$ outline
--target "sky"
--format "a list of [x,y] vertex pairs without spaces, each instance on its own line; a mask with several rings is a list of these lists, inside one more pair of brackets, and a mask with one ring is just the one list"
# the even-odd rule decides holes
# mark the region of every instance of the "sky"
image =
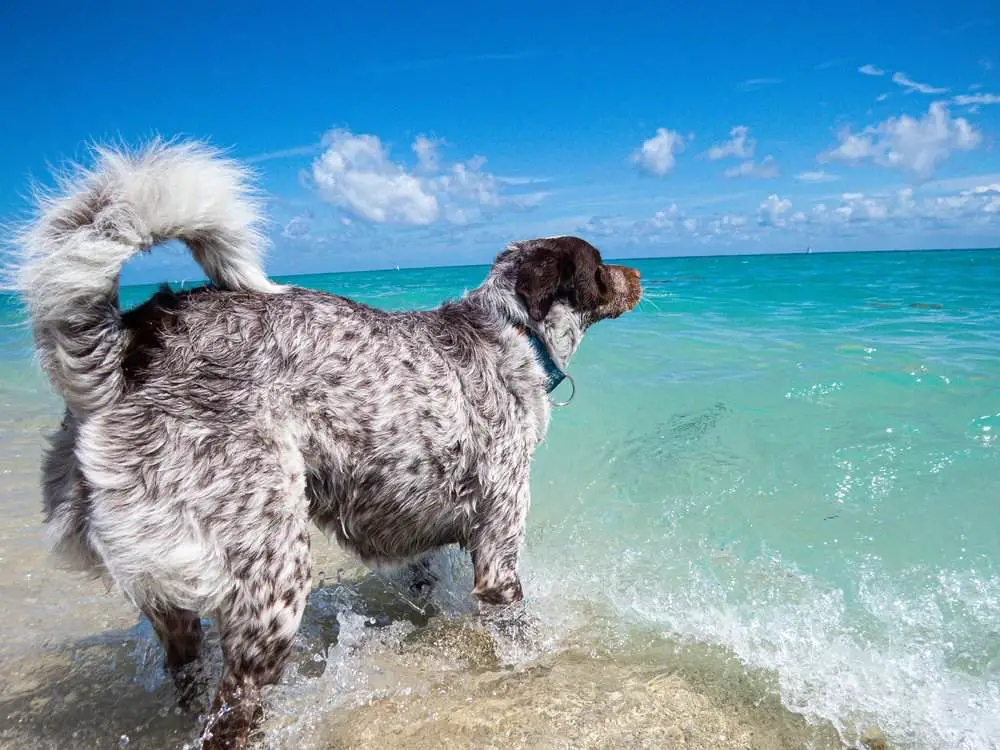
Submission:
[[[999,246],[1000,231],[1000,3],[983,2],[784,2],[667,4],[615,2],[406,3],[101,3],[37,1],[0,8],[0,95],[8,108],[0,123],[0,220],[23,218],[29,179],[48,181],[49,166],[87,158],[88,143],[114,141],[135,145],[153,136],[202,139],[252,164],[268,197],[270,273],[285,274],[488,262],[511,240],[559,234],[582,235],[610,257]],[[126,281],[199,279],[197,267],[173,247],[130,263]]]

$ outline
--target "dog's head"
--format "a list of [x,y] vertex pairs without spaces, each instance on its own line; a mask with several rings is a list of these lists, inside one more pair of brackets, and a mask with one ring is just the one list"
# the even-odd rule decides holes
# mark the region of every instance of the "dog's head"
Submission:
[[530,240],[513,243],[498,256],[491,271],[488,286],[509,296],[505,306],[530,327],[542,332],[563,365],[575,349],[587,328],[604,319],[615,318],[633,309],[639,302],[641,295],[640,275],[636,269],[604,263],[598,250],[586,241],[577,237],[565,236]]
[[503,286],[513,291],[532,324],[541,325],[557,307],[560,315],[572,314],[584,328],[604,319],[617,317],[634,308],[641,296],[640,274],[636,269],[604,263],[598,250],[585,240],[575,237],[565,236],[530,240],[514,243],[498,256],[490,275]]

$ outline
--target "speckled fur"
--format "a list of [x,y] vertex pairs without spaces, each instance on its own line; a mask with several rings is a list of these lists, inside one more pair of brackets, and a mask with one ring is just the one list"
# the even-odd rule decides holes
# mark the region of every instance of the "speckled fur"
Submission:
[[[408,563],[444,545],[458,544],[470,551],[475,572],[474,596],[487,605],[507,605],[523,597],[517,570],[529,500],[529,470],[533,451],[546,434],[550,413],[545,374],[523,331],[534,330],[564,368],[589,325],[632,309],[640,297],[638,272],[602,263],[598,251],[579,238],[549,238],[512,244],[500,254],[482,287],[429,312],[387,313],[334,295],[270,283],[260,268],[258,219],[242,168],[199,145],[156,145],[134,154],[103,151],[96,166],[62,182],[63,196],[43,200],[37,219],[18,236],[23,258],[17,279],[30,308],[40,363],[67,404],[66,416],[44,461],[43,484],[46,523],[56,551],[78,567],[109,577],[153,622],[174,671],[196,658],[201,634],[196,614],[213,614],[220,627],[226,668],[216,701],[217,716],[204,735],[206,748],[243,747],[259,707],[260,689],[278,680],[300,621],[310,583],[309,522],[372,565]],[[122,314],[117,307],[117,273],[131,255],[171,237],[188,241],[214,286],[176,295],[166,290],[135,310]]]

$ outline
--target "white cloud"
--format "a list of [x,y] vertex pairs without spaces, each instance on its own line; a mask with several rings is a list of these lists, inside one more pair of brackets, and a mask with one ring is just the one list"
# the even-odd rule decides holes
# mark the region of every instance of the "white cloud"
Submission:
[[730,139],[713,145],[705,153],[708,159],[715,161],[730,157],[738,158],[743,160],[740,164],[725,170],[723,174],[727,178],[750,177],[765,179],[777,177],[779,172],[773,156],[768,155],[758,163],[752,158],[756,149],[757,141],[749,135],[749,128],[743,125],[733,126],[730,132]]
[[243,159],[248,163],[259,163],[267,161],[290,158],[301,156],[308,156],[316,154],[320,149],[319,144],[312,144],[282,149],[253,155]]
[[956,95],[952,100],[955,104],[963,106],[971,106],[995,104],[1000,104],[1000,95],[988,93],[964,95]]
[[882,102],[889,98],[889,94],[888,93],[884,93],[877,96],[876,99],[877,102]]
[[731,156],[744,159],[748,159],[753,156],[756,146],[756,140],[749,136],[749,129],[746,125],[734,126],[730,131],[731,139],[714,145],[705,153],[710,160],[717,160]]
[[[636,222],[623,217],[608,217],[594,216],[583,222],[578,228],[587,234],[598,237],[625,236],[631,235],[635,233]],[[568,231],[573,234],[573,229]]]
[[792,207],[792,201],[780,198],[777,194],[770,194],[766,200],[759,205],[757,213],[757,223],[762,226],[781,227],[785,226],[787,222],[786,216],[790,211]]
[[543,193],[515,196],[501,195],[504,185],[492,174],[484,170],[485,159],[479,157],[447,165],[442,164],[437,148],[440,142],[419,136],[411,147],[417,158],[420,174],[411,172],[403,165],[391,160],[388,148],[378,136],[367,134],[356,135],[346,130],[338,129],[328,132],[323,140],[324,151],[313,163],[312,178],[321,199],[354,216],[373,223],[415,226],[426,226],[442,220],[454,224],[466,224],[480,220],[489,213],[505,208],[524,209],[535,205],[544,197]]
[[835,218],[845,222],[856,221],[883,221],[889,217],[889,208],[883,200],[866,197],[863,193],[845,193],[841,196],[842,204],[831,213]]
[[923,190],[941,193],[972,190],[979,186],[1000,182],[1000,172],[986,173],[967,175],[961,177],[942,179],[930,181],[922,185]]
[[325,152],[313,163],[313,177],[321,197],[325,200],[372,222],[417,225],[431,224],[440,218],[441,207],[437,197],[420,178],[407,172],[402,166],[391,161],[387,149],[375,135],[354,135],[345,130],[333,130],[324,137]]
[[834,58],[825,61],[814,66],[816,70],[825,70],[836,67],[842,67],[845,63],[849,62],[847,58]]
[[871,76],[882,76],[886,73],[883,69],[871,64],[864,64],[856,70],[860,73]]
[[909,172],[918,179],[927,179],[937,167],[957,151],[970,151],[982,141],[982,135],[964,118],[952,118],[944,102],[935,102],[930,105],[928,113],[919,119],[906,115],[890,118],[874,126],[867,127],[858,134],[845,130],[839,134],[840,145],[818,156],[820,162],[837,160],[855,164],[870,160],[876,164]]
[[672,170],[676,163],[676,154],[682,152],[685,146],[685,137],[676,131],[665,128],[658,128],[654,136],[644,141],[640,148],[632,153],[631,160],[641,169],[657,176],[663,176]]
[[874,137],[869,134],[860,135],[852,133],[848,130],[842,130],[839,135],[840,144],[837,148],[820,155],[820,161],[833,160],[838,160],[850,162],[857,162],[874,155],[876,151],[874,144]]
[[916,198],[912,188],[904,188],[889,194],[868,195],[858,192],[841,194],[839,203],[831,208],[822,203],[813,207],[806,217],[808,225],[835,233],[858,225],[905,227],[911,230],[916,227],[964,229],[997,221],[1000,217],[993,215],[1000,211],[1000,185],[983,185],[957,194]]
[[812,171],[805,171],[798,174],[795,179],[800,182],[811,183],[822,183],[835,181],[840,178],[836,175],[832,174],[822,170],[816,170]]
[[748,220],[745,216],[737,214],[724,214],[701,222],[701,229],[703,236],[715,238],[727,238],[743,240],[750,239],[747,230]]
[[668,229],[672,228],[680,222],[683,218],[677,204],[673,203],[668,207],[657,212],[650,221],[651,226],[658,228],[664,228]]
[[897,72],[892,77],[892,81],[897,84],[906,89],[907,93],[916,92],[924,94],[940,94],[945,93],[949,90],[946,88],[935,87],[928,84],[921,83],[911,80],[905,73]]
[[724,176],[728,178],[747,177],[752,177],[762,179],[769,179],[778,177],[779,170],[772,156],[767,156],[758,163],[751,159],[743,162],[736,166],[725,170]]
[[824,238],[857,247],[861,237],[913,236],[914,232],[948,231],[954,235],[988,236],[1000,228],[1000,182],[984,182],[966,190],[945,195],[931,195],[910,188],[871,194],[855,191],[842,193],[834,199],[809,206],[798,206],[789,198],[773,192],[753,210],[745,212],[689,213],[674,202],[648,218],[630,218],[623,216],[580,218],[574,225],[590,234],[613,237],[621,242],[661,245],[667,243],[745,246],[749,243],[770,242],[778,248],[783,242],[797,248]]
[[783,82],[783,78],[773,77],[762,77],[744,80],[739,86],[742,90],[747,91],[753,90],[761,87],[779,84]]
[[963,191],[962,195],[978,195],[994,193],[995,194],[1000,194],[1000,183],[992,183],[994,184],[976,186],[970,190]]
[[696,239],[703,242],[712,239],[746,239],[749,235],[742,229],[748,225],[748,218],[740,214],[727,214],[696,217],[688,215],[674,203],[658,212],[650,219],[635,221],[623,225],[619,219],[619,234],[631,235],[632,240],[640,237],[660,241],[672,239]]
[[443,141],[439,139],[433,139],[423,135],[418,135],[414,141],[411,147],[417,158],[420,168],[429,172],[434,172],[438,170],[440,165],[440,155],[438,149],[439,145],[443,145]]
[[282,232],[282,236],[289,239],[301,239],[305,238],[309,235],[311,228],[311,223],[308,217],[304,216],[295,216],[284,225]]
[[856,233],[862,227],[874,228],[883,227],[889,230],[940,229],[964,230],[1000,223],[1000,184],[980,186],[958,194],[916,198],[913,188],[904,188],[894,192],[870,195],[859,192],[844,192],[836,201],[817,204],[807,211],[792,211],[791,202],[772,195],[758,208],[758,225],[788,231],[797,229],[832,235]]
[[982,203],[982,209],[985,213],[998,215],[1000,218],[1000,183],[994,183],[986,185],[981,185],[961,194],[965,197],[970,197],[977,203]]
[[497,176],[498,181],[506,185],[515,186],[539,184],[549,182],[548,178],[525,176]]

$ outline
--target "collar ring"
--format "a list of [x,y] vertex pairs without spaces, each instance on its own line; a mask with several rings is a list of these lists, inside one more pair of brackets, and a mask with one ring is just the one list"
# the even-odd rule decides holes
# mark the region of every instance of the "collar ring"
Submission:
[[553,400],[549,395],[549,400],[552,406],[557,407],[564,407],[570,404],[575,396],[576,389],[574,380],[570,374],[564,372],[563,375],[570,383],[571,387],[571,392],[568,398],[563,401],[559,401]]

